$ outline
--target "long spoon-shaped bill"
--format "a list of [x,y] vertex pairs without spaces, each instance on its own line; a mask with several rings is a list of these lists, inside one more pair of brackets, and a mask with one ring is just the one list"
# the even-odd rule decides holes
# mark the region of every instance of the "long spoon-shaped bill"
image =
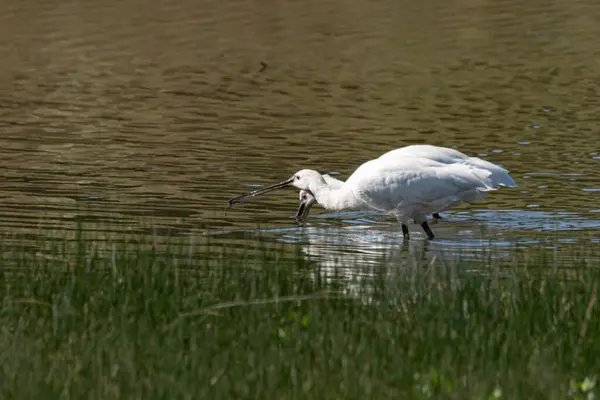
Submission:
[[302,223],[306,222],[311,207],[306,203],[309,203],[305,200],[301,200],[296,214],[295,219],[298,223]]
[[274,190],[288,186],[293,183],[294,177],[289,179],[282,182],[264,187],[256,190],[249,193],[238,196],[229,200],[228,207],[231,208],[234,203],[242,201],[247,198],[252,197],[258,196]]

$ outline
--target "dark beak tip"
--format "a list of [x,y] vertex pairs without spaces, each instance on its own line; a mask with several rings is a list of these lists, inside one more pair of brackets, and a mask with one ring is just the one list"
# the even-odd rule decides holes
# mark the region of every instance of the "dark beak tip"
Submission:
[[228,208],[231,208],[234,203],[242,201],[250,197],[258,196],[276,189],[284,187],[290,185],[293,181],[294,177],[282,182],[255,190],[246,194],[241,195],[229,200]]

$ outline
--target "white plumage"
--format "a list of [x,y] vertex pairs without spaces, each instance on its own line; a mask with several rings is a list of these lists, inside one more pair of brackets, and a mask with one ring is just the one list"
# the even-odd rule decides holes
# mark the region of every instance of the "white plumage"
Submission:
[[405,239],[409,238],[408,229],[405,223],[411,219],[420,224],[431,240],[434,236],[426,220],[426,215],[446,210],[464,202],[472,203],[486,197],[486,193],[504,186],[513,187],[517,185],[509,175],[507,170],[497,165],[475,157],[470,157],[456,150],[428,145],[413,145],[391,151],[358,167],[345,183],[327,175],[323,176],[316,171],[307,169],[299,171],[286,181],[257,190],[230,200],[230,205],[249,196],[256,196],[281,187],[292,185],[302,190],[301,197],[311,198],[327,209],[333,210],[352,209],[369,209],[393,216],[402,224],[402,229]]
[[[509,175],[507,170],[497,165],[485,160],[475,157],[470,157],[458,151],[453,149],[428,145],[411,145],[405,147],[393,150],[379,157],[379,160],[391,159],[396,160],[404,158],[422,158],[448,165],[455,164],[463,164],[467,166],[473,167],[477,170],[483,170],[490,173],[486,180],[493,189],[504,186],[509,187],[515,187],[516,183]],[[443,201],[443,199],[438,199],[432,204],[437,204],[441,202],[444,205],[433,213],[434,219],[440,219],[439,213],[464,202],[473,203],[478,200],[485,197],[486,190],[482,190],[475,188],[462,193],[453,195],[453,201]],[[296,217],[298,221],[305,221],[313,204],[317,202],[316,198],[307,190],[301,190],[299,195],[300,203]],[[328,175],[323,175],[323,179],[334,189],[340,188],[344,182],[332,177]],[[431,191],[442,192],[442,186],[436,186],[436,188],[430,188]]]

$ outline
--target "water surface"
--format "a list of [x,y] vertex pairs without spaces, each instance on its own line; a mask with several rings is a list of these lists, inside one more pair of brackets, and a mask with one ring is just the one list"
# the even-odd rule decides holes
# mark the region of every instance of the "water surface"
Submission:
[[[433,228],[438,238],[432,246],[453,255],[459,249],[475,253],[487,242],[502,247],[515,240],[537,244],[540,234],[561,239],[565,246],[597,243],[600,224],[600,149],[598,141],[600,63],[600,10],[594,1],[552,2],[516,0],[501,3],[483,0],[418,2],[383,0],[364,2],[349,0],[303,1],[125,1],[41,3],[6,0],[0,18],[0,34],[7,39],[0,46],[0,167],[3,177],[0,193],[0,231],[35,238],[75,229],[77,220],[113,235],[122,232],[210,236],[212,245],[242,247],[259,236],[273,243],[302,245],[308,255],[343,254],[346,249],[360,249],[365,260],[398,247],[401,235],[396,223],[362,213],[329,213],[313,208],[309,227],[296,227],[291,218],[297,206],[297,192],[289,189],[225,211],[227,199],[259,185],[278,181],[305,167],[338,174],[345,180],[359,164],[392,149],[417,142],[454,147],[507,167],[520,187],[495,193],[483,203],[444,214],[446,220]],[[423,241],[418,227],[412,227],[414,242]]]

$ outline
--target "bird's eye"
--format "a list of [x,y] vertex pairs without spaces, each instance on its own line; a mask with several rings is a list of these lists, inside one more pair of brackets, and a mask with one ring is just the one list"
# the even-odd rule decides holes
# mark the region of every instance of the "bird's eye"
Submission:
[[295,180],[299,180],[300,178],[300,177],[296,175],[295,178]]

